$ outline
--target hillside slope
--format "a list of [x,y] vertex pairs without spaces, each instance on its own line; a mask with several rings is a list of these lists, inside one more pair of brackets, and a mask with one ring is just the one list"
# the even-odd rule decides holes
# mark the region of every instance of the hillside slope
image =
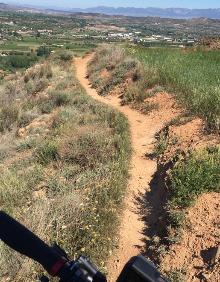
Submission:
[[[80,80],[89,94],[106,103],[114,106],[126,115],[130,123],[134,150],[131,174],[131,192],[125,200],[125,210],[122,220],[118,246],[109,262],[109,272],[110,280],[114,281],[126,261],[132,255],[142,252],[159,266],[172,282],[181,281],[200,281],[205,277],[209,277],[209,281],[218,281],[219,258],[218,251],[219,242],[218,238],[220,183],[220,142],[218,131],[208,132],[205,119],[199,118],[175,98],[175,95],[168,94],[159,83],[161,78],[154,69],[145,68],[130,52],[129,56],[122,48],[115,46],[105,46],[97,49],[95,54],[88,64],[89,56],[77,61],[79,76],[84,76]],[[138,170],[140,157],[145,166],[140,171]],[[208,207],[204,202],[208,198]],[[90,82],[86,79],[87,75],[87,70]],[[129,241],[125,235],[129,233]],[[144,186],[139,189],[139,183]],[[213,113],[210,107],[208,112]],[[132,233],[126,230],[133,229]]]
[[[113,242],[118,223],[118,215],[121,209],[121,203],[127,184],[130,150],[129,127],[127,122],[123,115],[112,109],[104,106],[87,96],[75,78],[71,56],[68,62],[56,54],[46,61],[42,61],[24,72],[8,77],[1,86],[0,98],[0,207],[16,218],[43,239],[50,244],[55,241],[63,247],[73,259],[82,253],[90,257],[92,261],[102,268]],[[4,244],[0,242],[0,281],[22,281],[33,282],[43,270],[32,261],[7,248]]]

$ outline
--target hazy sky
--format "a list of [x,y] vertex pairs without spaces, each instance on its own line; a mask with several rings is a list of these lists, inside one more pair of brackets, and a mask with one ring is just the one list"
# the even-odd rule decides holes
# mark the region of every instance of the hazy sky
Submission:
[[28,4],[44,6],[59,7],[78,7],[76,8],[83,7],[89,7],[101,5],[118,7],[119,6],[145,7],[170,7],[203,8],[220,8],[220,0],[163,0],[107,0],[80,0],[82,1],[76,0],[63,0],[59,1],[51,0],[3,0],[0,2],[7,3],[13,3]]

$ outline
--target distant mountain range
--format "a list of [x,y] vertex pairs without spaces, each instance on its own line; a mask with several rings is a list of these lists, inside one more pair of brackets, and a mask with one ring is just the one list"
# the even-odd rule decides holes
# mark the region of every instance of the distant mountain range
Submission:
[[203,18],[220,19],[220,8],[212,9],[197,9],[175,8],[165,8],[167,9],[149,7],[149,8],[120,7],[116,8],[112,7],[102,6],[94,7],[83,9],[78,8],[68,9],[62,8],[64,9],[53,7],[49,8],[45,8],[36,6],[27,6],[16,4],[18,5],[9,5],[4,3],[0,3],[0,11],[10,10],[17,11],[15,10],[22,11],[39,12],[52,14],[57,13],[91,13],[111,15],[131,16],[136,17],[148,17],[146,16],[155,17],[179,19]]
[[165,9],[159,8],[144,8],[124,7],[120,7],[116,8],[103,6],[98,6],[100,7],[96,7],[84,9],[73,9],[70,11],[75,12],[98,13],[100,13],[110,15],[119,15],[139,17],[144,17],[149,16],[156,17],[186,19],[195,18],[200,18],[202,17],[207,18],[220,19],[220,8],[216,9],[196,9],[174,8],[169,8]]

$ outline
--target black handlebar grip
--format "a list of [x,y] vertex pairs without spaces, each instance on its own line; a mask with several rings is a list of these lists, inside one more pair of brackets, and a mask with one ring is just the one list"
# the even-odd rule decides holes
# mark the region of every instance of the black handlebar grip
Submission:
[[56,275],[53,271],[54,266],[62,264],[62,257],[58,254],[55,251],[29,230],[18,222],[5,213],[0,210],[0,239],[10,247],[22,254],[34,260],[39,263],[50,273],[55,276]]

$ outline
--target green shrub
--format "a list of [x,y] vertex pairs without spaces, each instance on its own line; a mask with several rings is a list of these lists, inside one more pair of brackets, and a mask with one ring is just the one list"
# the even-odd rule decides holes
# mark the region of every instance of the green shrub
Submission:
[[0,116],[0,131],[3,132],[5,130],[10,130],[12,125],[16,123],[18,121],[19,117],[19,107],[17,105],[13,104],[12,105],[8,106],[10,105],[5,106],[1,109]]
[[55,105],[56,106],[58,107],[69,104],[71,100],[70,97],[70,96],[67,92],[63,92],[55,91],[50,94],[53,101]]
[[40,103],[39,108],[42,113],[43,114],[47,114],[51,113],[54,108],[54,104],[53,101],[49,100],[50,101],[46,101],[42,103]]
[[28,112],[23,112],[20,116],[18,122],[18,126],[20,127],[24,127],[31,123],[34,119],[38,117],[40,115],[36,112],[32,111],[26,111]]
[[183,282],[187,280],[185,280],[186,278],[186,274],[185,270],[181,269],[176,269],[174,270],[169,272],[168,274],[168,278],[169,278],[171,282]]
[[56,143],[51,141],[48,141],[36,149],[35,155],[38,162],[44,165],[46,165],[53,161],[57,161],[59,159],[58,148]]
[[16,150],[20,152],[34,148],[37,144],[37,143],[36,139],[30,138],[26,139],[28,140],[23,141],[18,144],[16,149],[18,149]]
[[37,50],[37,56],[43,56],[48,57],[49,56],[51,52],[51,48],[48,46],[43,45],[45,46],[40,46]]
[[59,53],[59,59],[66,62],[72,60],[73,58],[73,53],[68,51],[63,51]]
[[208,149],[197,152],[191,153],[186,160],[182,160],[178,161],[172,170],[170,174],[170,189],[171,197],[170,204],[173,206],[182,207],[184,208],[190,206],[194,201],[201,193],[213,191],[220,192],[220,152],[219,148],[218,148],[211,153]]
[[156,138],[158,139],[156,144],[154,150],[156,157],[160,157],[165,151],[166,150],[168,145],[168,141],[166,136],[164,132],[160,132],[158,137]]
[[30,67],[33,63],[37,61],[37,57],[36,57],[32,55],[33,56],[21,55],[13,55],[8,57],[8,63],[12,66],[10,67],[17,68],[26,68]]

